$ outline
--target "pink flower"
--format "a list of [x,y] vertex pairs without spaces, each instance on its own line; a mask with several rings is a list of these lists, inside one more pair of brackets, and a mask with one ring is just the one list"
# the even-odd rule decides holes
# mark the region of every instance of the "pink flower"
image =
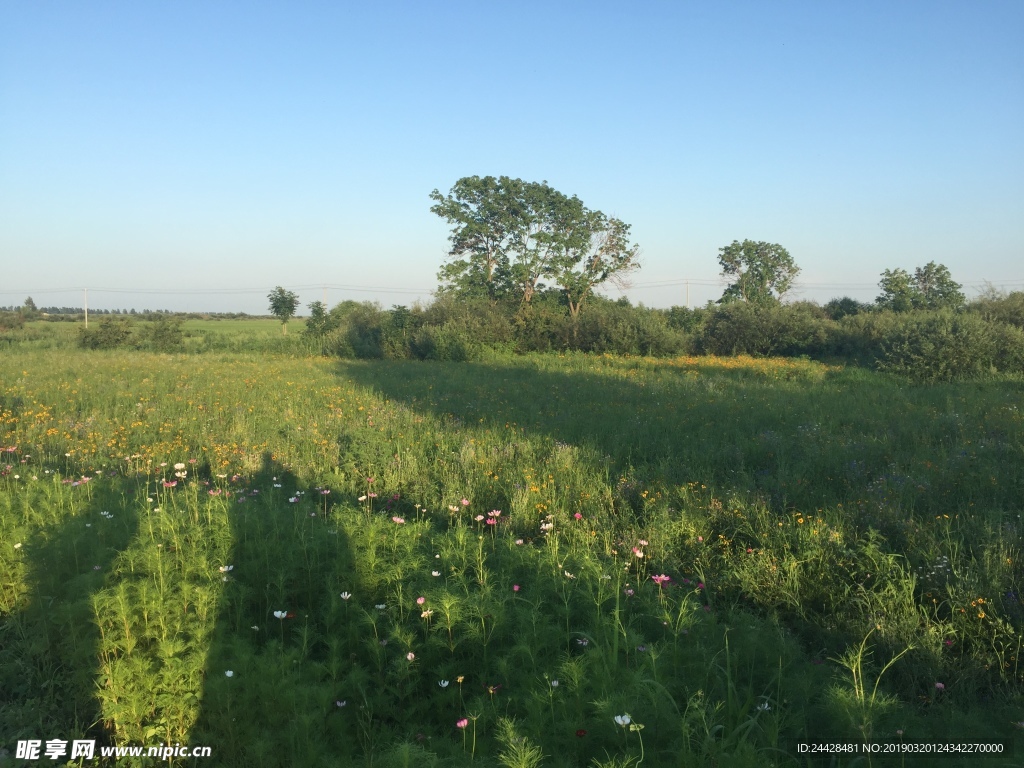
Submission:
[[394,516],[391,518],[394,523],[399,524],[404,524],[405,522],[404,518],[403,518],[399,516]]
[[577,520],[581,520],[583,516],[582,515],[580,512],[576,512],[573,517]]
[[660,586],[667,582],[671,580],[666,574],[662,574],[660,575],[652,575],[651,579]]
[[638,558],[643,558],[644,556],[643,550],[637,547],[633,547],[632,550],[633,554]]
[[514,584],[513,587],[513,591],[516,592],[520,591],[521,588],[519,584]]
[[426,602],[426,598],[423,596],[421,596],[417,598],[416,602],[418,605],[422,605]]
[[938,691],[942,691],[945,689],[945,685],[941,682],[937,682],[933,685],[935,685],[935,689]]
[[484,520],[484,516],[479,514],[477,515],[476,515],[474,519],[478,522]]
[[412,662],[415,658],[415,654],[412,652],[408,652],[406,655],[407,661]]
[[462,498],[460,502],[462,506],[469,506],[470,503],[468,499],[464,498]]
[[467,718],[462,718],[456,722],[456,726],[461,729],[467,728],[469,721]]

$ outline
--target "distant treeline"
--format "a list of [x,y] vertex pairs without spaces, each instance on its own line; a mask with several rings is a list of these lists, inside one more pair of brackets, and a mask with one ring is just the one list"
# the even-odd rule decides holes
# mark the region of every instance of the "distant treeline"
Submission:
[[313,302],[303,335],[319,342],[324,354],[370,359],[475,360],[496,353],[576,351],[632,355],[671,356],[687,354],[801,356],[863,365],[905,375],[919,381],[941,381],[982,376],[997,372],[1024,373],[1024,291],[1004,295],[993,292],[957,308],[899,310],[840,297],[823,305],[811,302],[757,304],[739,301],[696,308],[655,309],[594,296],[577,319],[567,313],[561,294],[553,291],[537,295],[529,304],[514,305],[480,299],[442,297],[425,306],[382,308],[377,304],[345,301],[329,311],[319,302]]

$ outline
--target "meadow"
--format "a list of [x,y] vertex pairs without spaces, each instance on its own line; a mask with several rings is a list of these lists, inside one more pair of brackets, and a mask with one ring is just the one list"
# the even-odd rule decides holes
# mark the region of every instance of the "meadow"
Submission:
[[[842,753],[819,760],[798,752],[800,742],[1001,742],[1005,750],[984,765],[1017,766],[1024,757],[1023,605],[1024,383],[1017,377],[919,387],[873,372],[795,359],[538,355],[470,363],[344,361],[303,354],[296,327],[272,354],[207,344],[202,355],[80,350],[37,340],[4,351],[0,364],[0,745],[11,757],[17,739],[92,738],[106,744],[197,744],[213,748],[204,766],[672,766],[935,765],[912,751],[895,758]],[[977,765],[978,755],[948,754],[941,765]]]

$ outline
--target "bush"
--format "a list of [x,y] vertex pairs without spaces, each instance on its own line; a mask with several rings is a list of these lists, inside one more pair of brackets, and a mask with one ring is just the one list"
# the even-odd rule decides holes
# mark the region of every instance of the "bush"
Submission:
[[79,346],[88,349],[114,349],[128,345],[132,335],[132,323],[127,317],[107,315],[98,324],[91,329],[83,326],[79,332]]
[[992,324],[992,331],[995,348],[994,365],[998,371],[1006,373],[1024,373],[1024,329],[1004,322]]
[[24,313],[19,312],[14,312],[0,311],[0,331],[5,331],[18,330],[24,327],[25,321]]
[[956,313],[947,311],[913,313],[904,317],[882,344],[884,353],[878,364],[879,369],[905,376],[919,382],[944,382],[976,377],[993,372],[996,360],[996,335],[991,324],[973,314]]
[[184,344],[184,335],[182,329],[183,320],[179,317],[160,315],[149,326],[146,340],[153,350],[161,352],[173,352],[182,351]]
[[995,292],[991,292],[968,305],[968,311],[979,314],[986,320],[1005,323],[1024,329],[1024,292],[1018,291],[1005,295],[1001,295]]
[[743,302],[734,302],[723,306],[713,312],[702,328],[699,346],[702,352],[718,355],[748,354],[757,356],[778,355],[823,355],[828,351],[830,334],[834,326],[819,306],[805,302],[791,305],[759,305]]

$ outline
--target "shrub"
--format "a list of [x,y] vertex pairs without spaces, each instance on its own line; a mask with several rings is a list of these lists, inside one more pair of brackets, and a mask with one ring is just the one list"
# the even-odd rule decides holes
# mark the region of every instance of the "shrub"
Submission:
[[79,332],[79,346],[88,349],[113,349],[128,345],[132,335],[132,322],[125,317],[108,315],[101,320],[98,325],[91,329],[83,326]]
[[17,330],[23,328],[25,321],[24,313],[18,312],[14,312],[0,311],[0,331],[4,331]]
[[980,315],[987,320],[995,322],[1003,322],[1024,329],[1024,291],[1018,291],[1003,295],[993,291],[973,302],[968,307],[969,311]]
[[882,344],[884,353],[878,364],[879,369],[905,376],[919,382],[942,382],[976,377],[992,372],[996,359],[996,343],[993,326],[974,314],[955,313],[948,310],[916,313],[904,317]]
[[174,352],[183,350],[184,337],[182,326],[183,320],[179,317],[159,315],[149,326],[146,340],[155,351],[164,352]]
[[758,305],[742,302],[735,302],[722,306],[713,312],[703,327],[700,339],[700,349],[707,353],[719,355],[747,354],[754,355],[821,355],[827,351],[830,332],[832,325],[819,306],[804,302],[791,305]]

